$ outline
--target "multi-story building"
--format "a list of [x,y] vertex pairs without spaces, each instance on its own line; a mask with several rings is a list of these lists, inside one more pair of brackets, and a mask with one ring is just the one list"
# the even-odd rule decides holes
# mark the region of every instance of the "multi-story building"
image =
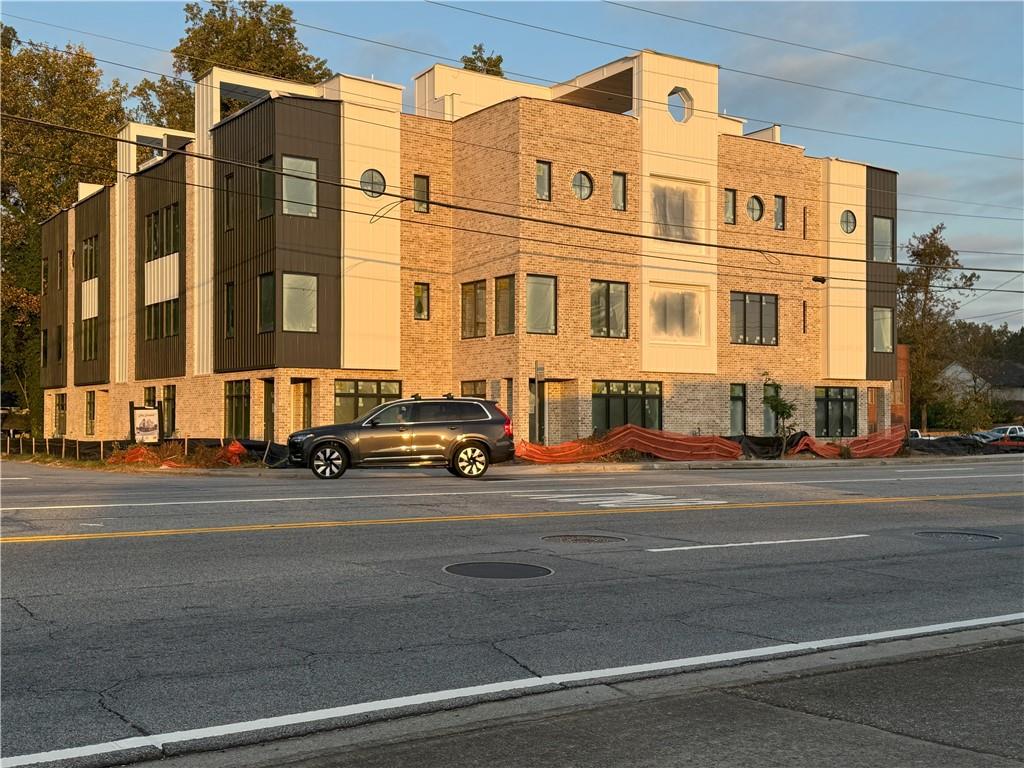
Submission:
[[[717,66],[643,50],[550,88],[437,65],[414,77],[415,114],[403,112],[401,86],[342,74],[312,86],[214,68],[197,85],[195,135],[131,123],[121,131],[116,185],[83,187],[80,201],[43,223],[43,373],[47,434],[122,438],[129,433],[129,403],[162,403],[167,434],[277,439],[304,426],[350,420],[379,402],[402,396],[451,392],[493,398],[512,416],[517,434],[554,443],[629,423],[687,433],[761,434],[775,430],[762,396],[773,385],[796,404],[796,426],[826,437],[852,436],[888,426],[894,351],[896,173],[836,158],[809,158],[801,147],[782,143],[778,125],[744,134],[745,121],[719,113]],[[138,165],[147,144],[157,155]]]

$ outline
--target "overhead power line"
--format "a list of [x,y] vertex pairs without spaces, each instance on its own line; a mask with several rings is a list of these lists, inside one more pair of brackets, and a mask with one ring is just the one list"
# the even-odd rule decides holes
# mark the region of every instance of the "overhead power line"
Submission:
[[[865,263],[863,259],[784,251],[771,248],[758,248],[702,242],[648,234],[618,231],[578,224],[538,219],[532,217],[459,205],[431,199],[432,205],[458,211],[487,215],[513,220],[619,237],[636,238],[676,244],[690,245],[727,251],[778,255],[829,261],[851,262],[861,264]],[[308,180],[314,177],[317,182],[348,189],[363,191],[360,186],[302,174],[296,174],[276,168],[266,168],[257,163],[252,163],[179,149],[163,148],[165,152],[207,161],[218,162],[255,171],[270,172],[278,176]],[[151,145],[118,137],[109,136],[96,132],[0,112],[0,117],[38,126],[153,149]],[[1013,270],[1002,268],[960,266],[949,268],[953,270],[1000,273],[1017,275],[1024,274],[1024,270]],[[416,200],[412,196],[383,191],[380,196],[393,198],[399,202]],[[897,266],[918,266],[912,262],[890,262]],[[508,236],[528,241],[535,239],[516,234]],[[555,241],[537,240],[551,244],[562,244]],[[484,234],[489,233],[479,230],[469,230]],[[1016,293],[1024,293],[1024,291],[1002,291]],[[669,254],[665,258],[675,258]]]
[[[842,89],[784,78],[763,73],[753,72],[723,65],[718,65],[719,69],[748,77],[763,79],[850,96],[916,108],[930,110],[967,117],[1019,125],[1024,125],[1023,121],[995,116],[969,112],[953,109]],[[636,47],[604,40],[518,20],[499,16],[434,0],[424,0],[427,4],[434,5],[507,23],[623,50],[636,51]]]
[[859,55],[787,40],[673,15],[648,8],[607,0],[603,0],[607,4],[682,22],[767,41],[861,61],[932,75],[1017,91],[1024,91],[1020,86],[964,76],[906,64]]
[[[196,87],[215,87],[187,78],[112,60],[94,57],[91,53],[89,55],[96,61],[114,66],[143,72],[171,79]],[[944,217],[948,216],[994,220],[1019,221],[1017,217],[1002,217],[968,213],[936,211],[898,207],[898,211]],[[902,193],[907,196],[941,200],[968,205],[1004,208],[1011,210],[1024,210],[1023,208],[979,201],[970,201],[936,197],[914,193]],[[705,159],[676,153],[641,151],[640,155],[653,155],[688,160],[707,165],[722,165]],[[345,120],[363,123],[390,130],[400,130],[419,135],[429,135],[410,129],[401,129],[395,126],[376,122],[351,116],[344,116]],[[519,151],[506,148],[453,138],[452,142],[519,155]],[[755,169],[761,174],[776,178],[789,179],[794,178],[784,174],[774,173],[754,165],[727,162],[723,164]],[[41,48],[60,54],[72,56],[80,53],[30,41],[22,44]],[[615,150],[632,151],[628,148],[580,139],[574,139],[583,143]],[[834,200],[828,201],[818,198],[809,198],[796,195],[788,195],[792,199],[818,203],[831,202],[843,204],[843,201]],[[267,77],[275,76],[252,69],[237,70]],[[129,45],[136,45],[133,41],[120,40],[104,35],[98,35],[103,38],[117,41]],[[866,189],[858,185],[836,182],[836,186]],[[171,52],[143,44],[144,48],[170,53]],[[878,190],[867,186],[867,190],[887,194],[889,190]],[[90,35],[94,33],[63,27],[58,27]],[[601,170],[617,172],[618,168],[605,167]],[[218,64],[207,59],[200,59],[205,62],[220,66],[231,66]],[[725,190],[725,186],[718,186],[717,190]],[[364,94],[361,98],[373,98]],[[32,22],[36,20],[19,17]],[[996,255],[1012,255],[1010,254],[992,254]],[[455,117],[465,117],[456,114]],[[648,176],[641,173],[641,177]]]

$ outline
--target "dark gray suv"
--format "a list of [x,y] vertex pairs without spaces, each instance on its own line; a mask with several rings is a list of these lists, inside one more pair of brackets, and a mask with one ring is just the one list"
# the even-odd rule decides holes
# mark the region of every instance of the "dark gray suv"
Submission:
[[511,420],[493,401],[448,396],[440,398],[415,398],[388,402],[375,408],[352,423],[313,428],[294,433],[288,437],[289,463],[298,466],[308,466],[319,479],[337,479],[351,466],[444,466],[454,475],[467,478],[482,477],[490,464],[507,461],[515,456]]

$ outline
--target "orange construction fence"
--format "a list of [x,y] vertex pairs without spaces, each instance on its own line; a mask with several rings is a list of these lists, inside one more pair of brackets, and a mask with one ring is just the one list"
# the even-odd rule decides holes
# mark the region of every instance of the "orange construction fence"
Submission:
[[536,445],[523,440],[517,445],[516,454],[518,458],[540,463],[568,463],[592,461],[620,450],[631,449],[650,454],[662,459],[673,461],[706,460],[737,460],[742,454],[742,449],[737,443],[718,436],[691,436],[628,425],[624,425],[611,430],[600,439],[570,441],[552,446]]
[[852,458],[888,458],[896,455],[905,445],[907,438],[907,429],[905,425],[898,425],[883,431],[852,439],[843,443],[833,442],[822,442],[808,435],[803,437],[787,454],[792,455],[805,451],[809,451],[820,457],[834,459],[841,457],[841,446],[846,445],[849,449]]

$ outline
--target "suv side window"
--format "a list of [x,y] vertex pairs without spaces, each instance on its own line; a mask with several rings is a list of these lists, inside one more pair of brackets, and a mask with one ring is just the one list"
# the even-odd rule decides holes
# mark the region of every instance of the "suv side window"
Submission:
[[451,414],[451,420],[463,421],[484,420],[488,418],[488,415],[481,405],[475,403],[465,402],[453,402],[448,404]]
[[449,404],[440,402],[426,402],[416,404],[413,413],[413,418],[416,423],[431,423],[452,420],[452,415],[449,409]]
[[387,425],[407,423],[412,421],[411,414],[412,408],[412,404],[406,403],[402,403],[384,409],[380,411],[372,417],[372,421],[382,425]]

